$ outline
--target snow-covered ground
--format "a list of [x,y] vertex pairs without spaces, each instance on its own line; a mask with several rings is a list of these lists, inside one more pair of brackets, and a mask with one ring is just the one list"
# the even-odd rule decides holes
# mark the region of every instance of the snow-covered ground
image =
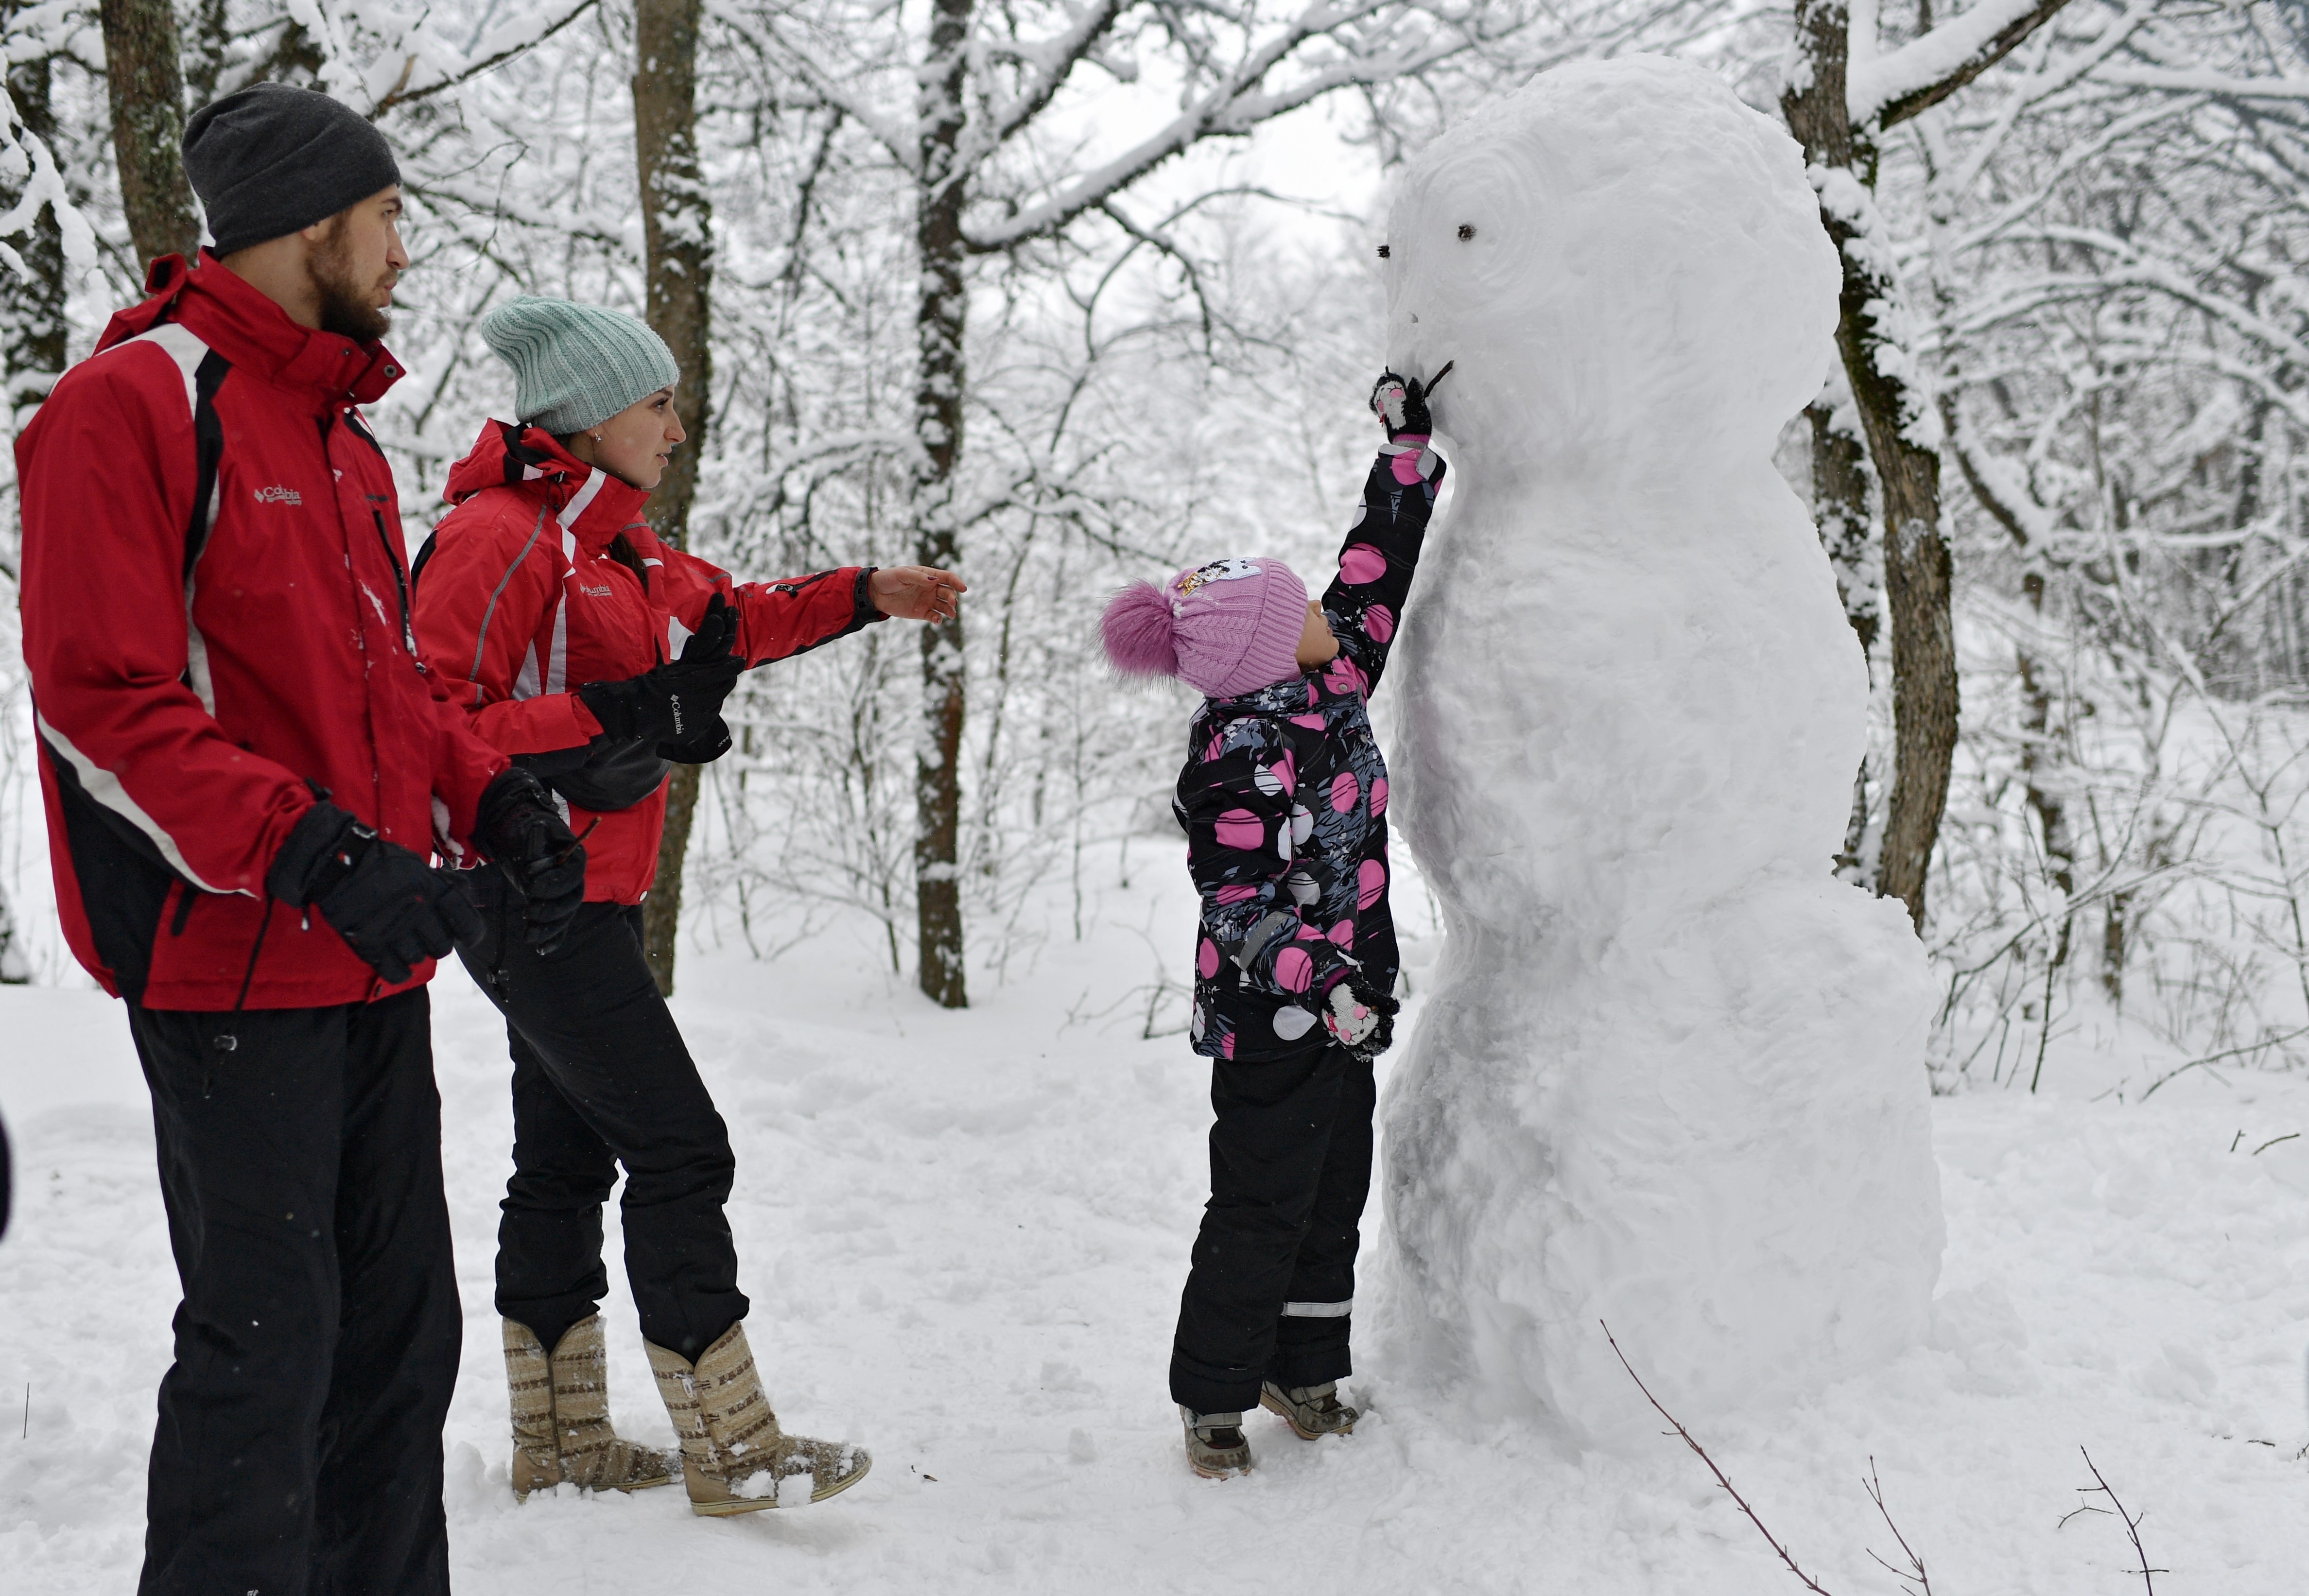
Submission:
[[[740,1166],[734,1207],[755,1345],[791,1425],[870,1445],[876,1470],[857,1489],[823,1507],[711,1523],[690,1516],[679,1491],[512,1499],[489,1262],[508,1135],[502,1040],[493,1015],[454,966],[434,988],[448,1159],[469,1335],[448,1439],[453,1562],[467,1596],[587,1590],[1506,1592],[1736,1595],[1800,1589],[1690,1453],[1670,1437],[1628,1455],[1569,1454],[1546,1436],[1454,1411],[1366,1336],[1358,1433],[1310,1446],[1263,1415],[1250,1426],[1260,1466],[1248,1479],[1205,1483],[1187,1473],[1163,1382],[1173,1309],[1201,1196],[1206,1074],[1179,1037],[1139,1039],[1157,953],[1185,956],[1187,897],[1165,881],[1110,896],[1091,941],[1054,943],[966,1014],[938,1013],[888,974],[876,939],[836,929],[775,963],[690,951],[676,1006],[735,1134]],[[1935,1102],[1935,1137],[1950,1227],[1933,1344],[1798,1405],[1715,1424],[1700,1439],[1811,1574],[1838,1596],[1900,1589],[1867,1555],[1900,1556],[1860,1484],[1872,1456],[1891,1510],[1943,1596],[2121,1592],[2140,1587],[2123,1529],[2094,1495],[2080,1445],[2132,1511],[2167,1596],[2300,1592],[2309,1578],[2309,1477],[2302,1360],[2309,1335],[2309,1081],[2191,1071],[2142,1105],[2099,1094],[2131,1065],[2058,1043],[2040,1097],[1988,1091]],[[174,1292],[142,1087],[117,1008],[89,991],[0,988],[0,1105],[19,1143],[18,1216],[0,1270],[0,1587],[45,1596],[131,1590],[141,1545],[143,1470]],[[610,1306],[613,1408],[621,1427],[670,1445],[622,1288]]]

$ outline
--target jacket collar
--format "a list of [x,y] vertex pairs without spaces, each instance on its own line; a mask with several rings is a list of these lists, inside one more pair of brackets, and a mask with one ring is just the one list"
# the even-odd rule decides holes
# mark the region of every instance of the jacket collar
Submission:
[[281,306],[202,250],[197,269],[188,268],[180,254],[155,258],[146,280],[147,299],[114,315],[97,345],[99,351],[166,321],[178,321],[237,369],[284,388],[305,391],[322,402],[370,403],[384,394],[402,375],[401,364],[377,341],[365,342],[296,324]]
[[649,493],[574,458],[547,431],[492,419],[485,424],[472,450],[451,469],[444,498],[455,505],[489,487],[506,487],[549,505],[567,532],[590,552],[600,553],[620,531],[633,533],[644,525],[642,512]]

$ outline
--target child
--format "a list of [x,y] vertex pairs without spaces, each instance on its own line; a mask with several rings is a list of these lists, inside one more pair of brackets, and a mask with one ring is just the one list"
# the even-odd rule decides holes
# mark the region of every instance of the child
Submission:
[[1241,1416],[1256,1400],[1306,1439],[1352,1431],[1358,1412],[1337,1400],[1336,1381],[1348,1374],[1353,1262],[1372,1160],[1373,1058],[1390,1043],[1397,956],[1387,897],[1386,769],[1364,706],[1384,668],[1445,466],[1428,447],[1429,415],[1420,383],[1386,373],[1371,399],[1388,433],[1319,608],[1287,565],[1267,558],[1224,558],[1180,574],[1163,589],[1140,582],[1116,596],[1102,619],[1108,658],[1126,674],[1177,676],[1207,695],[1193,720],[1175,803],[1203,903],[1191,1031],[1196,1051],[1213,1059],[1210,1201],[1192,1255],[1169,1376],[1194,1471],[1218,1479],[1251,1466]]

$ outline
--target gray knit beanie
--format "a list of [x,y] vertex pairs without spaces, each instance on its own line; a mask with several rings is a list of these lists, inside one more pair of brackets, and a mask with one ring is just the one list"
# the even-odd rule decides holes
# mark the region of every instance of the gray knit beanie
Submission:
[[515,371],[516,419],[559,436],[592,427],[650,394],[676,384],[680,372],[669,348],[655,332],[636,318],[617,311],[557,299],[523,296],[499,307],[484,319],[480,331],[491,349]]
[[199,109],[187,122],[181,149],[184,168],[205,210],[216,254],[221,255],[295,232],[336,214],[402,180],[392,148],[382,133],[351,108],[318,91],[268,82],[229,94]]

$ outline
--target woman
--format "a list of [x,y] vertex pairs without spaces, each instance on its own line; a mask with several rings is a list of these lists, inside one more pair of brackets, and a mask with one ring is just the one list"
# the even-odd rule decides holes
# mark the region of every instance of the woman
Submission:
[[739,674],[891,617],[951,619],[964,582],[932,567],[844,568],[771,583],[746,583],[655,539],[642,513],[683,432],[672,405],[679,369],[662,340],[634,317],[562,301],[522,297],[486,318],[482,336],[515,373],[518,425],[492,421],[448,479],[452,505],[416,565],[415,625],[424,659],[468,707],[478,732],[552,786],[587,851],[586,902],[557,949],[541,955],[519,936],[522,905],[489,871],[471,874],[488,930],[460,956],[506,1018],[514,1072],[515,1169],[503,1205],[497,1274],[515,1437],[513,1481],[517,1495],[562,1482],[625,1490],[670,1482],[673,1459],[617,1436],[608,1420],[599,1302],[606,1289],[600,1211],[622,1163],[627,1266],[653,1371],[681,1443],[681,1470],[695,1513],[716,1516],[827,1497],[863,1477],[870,1461],[860,1450],[781,1433],[744,1337],[734,1244],[723,1213],[735,1167],[726,1131],[644,962],[640,904],[656,873],[669,761],[709,762],[731,746],[718,710]]

